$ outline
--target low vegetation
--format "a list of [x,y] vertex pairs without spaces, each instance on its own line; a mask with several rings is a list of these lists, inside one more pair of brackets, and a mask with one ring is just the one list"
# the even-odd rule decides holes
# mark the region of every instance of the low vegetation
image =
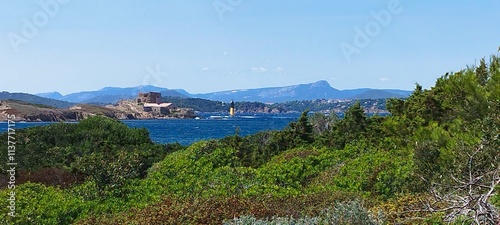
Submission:
[[[305,110],[298,120],[281,131],[269,131],[243,137],[237,134],[218,140],[201,141],[186,147],[177,145],[160,145],[150,142],[147,130],[130,128],[110,118],[92,117],[75,124],[57,124],[45,127],[37,127],[18,131],[17,156],[21,168],[34,173],[49,168],[60,169],[82,177],[70,185],[27,182],[16,187],[16,218],[7,216],[8,208],[0,207],[1,223],[28,224],[499,224],[500,191],[500,59],[493,55],[487,64],[483,58],[479,64],[439,78],[433,88],[425,90],[418,84],[409,99],[391,99],[386,103],[391,115],[384,117],[376,116],[368,117],[359,102],[352,105],[342,119],[334,115],[315,114],[310,117]],[[8,199],[10,190],[4,188],[0,193],[0,199]],[[5,159],[7,150],[4,142],[0,155]],[[1,165],[2,174],[6,174],[6,165]],[[0,140],[7,140],[6,134],[0,134]]]

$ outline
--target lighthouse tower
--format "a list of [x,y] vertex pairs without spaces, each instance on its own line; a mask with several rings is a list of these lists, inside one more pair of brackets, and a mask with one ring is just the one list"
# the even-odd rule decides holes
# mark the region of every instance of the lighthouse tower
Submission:
[[234,116],[235,112],[235,110],[234,101],[231,101],[230,106],[230,116]]

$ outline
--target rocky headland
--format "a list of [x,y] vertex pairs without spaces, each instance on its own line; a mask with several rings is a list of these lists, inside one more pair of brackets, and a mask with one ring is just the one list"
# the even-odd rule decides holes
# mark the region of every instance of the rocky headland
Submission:
[[38,122],[78,121],[91,116],[99,115],[120,120],[135,119],[157,119],[180,118],[192,118],[196,117],[193,110],[187,109],[180,109],[172,110],[170,114],[158,116],[144,111],[142,106],[137,104],[132,100],[124,100],[115,105],[99,106],[84,104],[78,104],[66,109],[61,109],[43,105],[33,104],[15,100],[2,100],[0,103],[0,121],[7,121],[9,115],[15,115],[15,121]]

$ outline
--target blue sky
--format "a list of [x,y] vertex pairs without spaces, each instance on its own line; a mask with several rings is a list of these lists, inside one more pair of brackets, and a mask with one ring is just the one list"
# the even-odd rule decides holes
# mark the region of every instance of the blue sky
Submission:
[[239,0],[178,1],[58,0],[8,1],[4,0],[0,9],[0,91],[36,93],[58,91],[64,94],[88,90],[95,90],[108,86],[126,87],[144,85],[152,85],[174,89],[182,88],[192,93],[201,93],[224,90],[290,85],[326,80],[336,89],[367,88],[392,88],[412,90],[416,81],[429,89],[437,78],[447,72],[459,70],[478,61],[483,57],[495,54],[500,44],[500,0],[466,1],[367,0],[362,1],[300,0],[293,1]]

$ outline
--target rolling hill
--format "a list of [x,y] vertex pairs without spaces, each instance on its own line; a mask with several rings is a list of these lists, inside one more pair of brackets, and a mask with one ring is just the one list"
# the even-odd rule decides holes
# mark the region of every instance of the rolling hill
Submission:
[[25,93],[11,93],[7,92],[3,91],[5,92],[0,92],[0,100],[17,100],[22,101],[33,104],[45,105],[50,106],[56,108],[68,108],[76,104],[71,102],[58,100],[39,96]]
[[175,91],[164,88],[148,85],[142,86],[123,88],[117,87],[106,87],[96,91],[86,91],[68,94],[63,96],[61,95],[57,95],[58,92],[42,93],[36,95],[59,100],[78,103],[97,103],[106,104],[115,103],[120,100],[127,99],[133,99],[137,97],[138,93],[143,92],[160,92],[163,96],[167,96],[186,97],[186,96]]

